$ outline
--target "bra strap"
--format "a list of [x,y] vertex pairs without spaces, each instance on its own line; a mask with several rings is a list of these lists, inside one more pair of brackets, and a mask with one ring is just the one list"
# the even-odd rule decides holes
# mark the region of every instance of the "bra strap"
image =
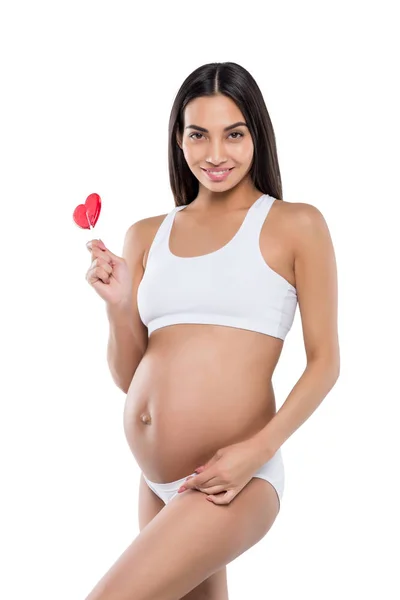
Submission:
[[180,207],[174,207],[165,217],[161,223],[154,237],[150,248],[148,257],[147,262],[150,258],[151,254],[159,248],[163,248],[166,243],[168,243],[170,231],[172,226],[173,219],[175,214]]
[[266,218],[275,199],[275,198],[265,193],[252,207],[245,224],[244,231],[249,240],[254,240],[258,244],[261,231]]

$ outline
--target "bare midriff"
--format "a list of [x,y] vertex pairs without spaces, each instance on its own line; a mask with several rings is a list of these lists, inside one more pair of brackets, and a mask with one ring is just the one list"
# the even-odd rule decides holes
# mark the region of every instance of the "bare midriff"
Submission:
[[283,347],[283,340],[257,332],[225,326],[200,324],[177,324],[158,329],[151,334],[146,351],[134,375],[127,394],[124,411],[124,428],[127,441],[140,469],[149,480],[159,483],[171,482],[187,476],[212,457],[219,448],[247,439],[265,426],[276,413],[275,397],[271,379]]

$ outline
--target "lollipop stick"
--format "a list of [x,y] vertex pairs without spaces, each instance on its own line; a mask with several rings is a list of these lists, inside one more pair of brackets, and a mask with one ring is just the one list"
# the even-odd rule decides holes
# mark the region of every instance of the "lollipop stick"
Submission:
[[[93,240],[93,233],[91,232],[94,232],[94,228],[91,224],[88,213],[88,211],[86,211],[86,215],[90,231],[92,236],[90,240],[87,241],[91,241],[92,238]],[[98,237],[94,238],[97,239],[101,239]]]

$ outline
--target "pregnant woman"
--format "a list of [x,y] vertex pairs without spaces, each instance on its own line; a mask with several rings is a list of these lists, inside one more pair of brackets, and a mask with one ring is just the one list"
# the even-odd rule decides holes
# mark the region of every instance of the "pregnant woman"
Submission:
[[[143,219],[128,227],[121,257],[114,255],[99,239],[88,243],[93,261],[86,278],[105,302],[110,326],[108,361],[115,384],[125,392],[124,428],[127,441],[141,471],[139,495],[139,533],[85,600],[228,600],[226,565],[262,539],[274,523],[280,509],[284,487],[284,467],[280,447],[316,409],[338,379],[340,362],[337,326],[337,278],[335,256],[328,227],[320,211],[311,204],[283,201],[274,131],[260,90],[250,73],[236,63],[210,63],[195,70],[183,83],[174,101],[169,124],[169,172],[175,207],[166,214]],[[299,303],[307,363],[303,374],[278,412],[271,380]],[[161,191],[150,188],[145,203]]]

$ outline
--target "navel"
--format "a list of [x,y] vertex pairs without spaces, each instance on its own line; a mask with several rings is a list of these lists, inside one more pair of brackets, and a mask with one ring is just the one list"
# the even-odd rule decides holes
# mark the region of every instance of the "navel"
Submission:
[[141,415],[141,421],[146,424],[151,424],[151,416],[145,413]]

